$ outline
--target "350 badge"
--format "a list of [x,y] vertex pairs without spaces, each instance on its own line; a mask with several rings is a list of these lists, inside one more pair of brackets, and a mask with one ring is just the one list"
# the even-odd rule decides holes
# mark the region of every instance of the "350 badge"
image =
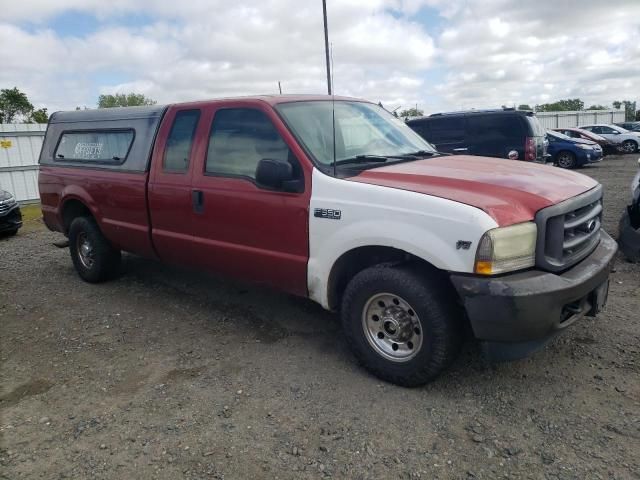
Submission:
[[321,218],[337,220],[341,220],[341,210],[316,208],[314,210],[314,217]]

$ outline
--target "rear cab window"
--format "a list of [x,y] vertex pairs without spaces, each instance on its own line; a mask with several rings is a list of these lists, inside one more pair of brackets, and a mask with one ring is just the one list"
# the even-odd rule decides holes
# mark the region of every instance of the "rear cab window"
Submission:
[[200,109],[194,109],[190,110],[183,110],[176,113],[166,144],[162,163],[163,171],[170,173],[184,173],[188,171],[192,147],[200,115]]
[[54,154],[54,161],[70,161],[103,164],[123,164],[127,157],[134,139],[135,134],[132,129],[124,129],[120,130],[94,130],[72,131],[62,133]]

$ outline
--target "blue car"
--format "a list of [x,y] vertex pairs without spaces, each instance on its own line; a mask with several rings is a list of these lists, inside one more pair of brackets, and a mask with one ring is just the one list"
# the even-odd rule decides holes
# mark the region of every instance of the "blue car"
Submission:
[[597,143],[579,138],[573,138],[555,131],[547,131],[548,148],[547,152],[555,165],[566,169],[577,168],[589,163],[601,162],[603,156],[602,147]]

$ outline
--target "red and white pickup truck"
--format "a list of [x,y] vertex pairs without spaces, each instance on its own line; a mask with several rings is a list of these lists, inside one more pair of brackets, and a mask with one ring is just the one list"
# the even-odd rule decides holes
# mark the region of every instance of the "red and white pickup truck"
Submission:
[[44,222],[52,229],[68,235],[72,260],[82,280],[97,282],[112,278],[118,270],[121,251],[229,275],[311,299],[341,314],[344,334],[356,357],[373,373],[386,380],[411,387],[433,379],[456,358],[466,325],[493,357],[516,358],[530,353],[583,315],[593,315],[604,305],[616,244],[601,228],[602,186],[584,175],[526,162],[440,154],[403,123],[375,104],[351,98],[319,96],[263,96],[158,106],[54,113],[50,120],[40,158],[39,184]]

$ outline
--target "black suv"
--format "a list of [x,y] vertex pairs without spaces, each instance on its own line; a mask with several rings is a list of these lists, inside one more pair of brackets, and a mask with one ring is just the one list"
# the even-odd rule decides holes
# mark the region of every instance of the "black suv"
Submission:
[[429,116],[407,120],[408,125],[441,152],[515,159],[545,163],[546,155],[545,132],[533,112],[510,109],[484,110],[433,114]]
[[0,189],[0,236],[7,235],[15,235],[20,227],[22,226],[22,215],[19,206],[14,197],[10,193]]

